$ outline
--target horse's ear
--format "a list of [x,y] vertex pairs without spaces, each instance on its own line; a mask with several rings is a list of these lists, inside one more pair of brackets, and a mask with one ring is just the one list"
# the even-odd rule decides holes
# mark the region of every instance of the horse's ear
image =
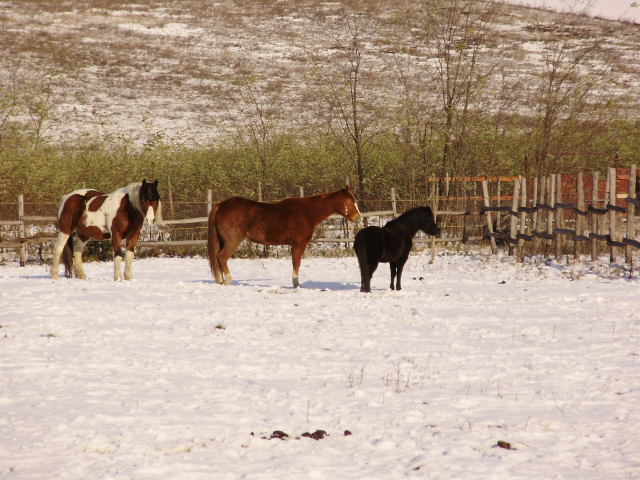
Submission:
[[157,178],[153,183],[156,188],[158,184],[158,182]]
[[347,184],[344,188],[343,190],[346,192],[350,192],[349,185]]
[[146,178],[142,180],[142,186],[146,185],[147,181],[146,183]]

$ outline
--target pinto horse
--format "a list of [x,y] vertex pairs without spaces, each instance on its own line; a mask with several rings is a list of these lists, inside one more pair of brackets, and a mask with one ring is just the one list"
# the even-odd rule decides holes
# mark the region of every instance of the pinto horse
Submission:
[[[132,183],[109,194],[104,194],[94,189],[83,189],[74,191],[63,196],[58,215],[58,234],[54,249],[51,276],[56,280],[59,276],[59,263],[62,255],[65,266],[65,276],[70,278],[74,269],[78,278],[86,278],[82,261],[82,254],[88,240],[111,240],[114,258],[114,280],[122,280],[121,265],[123,259],[125,259],[124,279],[128,280],[132,279],[132,270],[133,250],[138,241],[141,228],[145,220],[149,223],[162,223],[160,197],[157,189],[158,181],[151,183],[145,181]],[[126,242],[126,250],[122,246]]]
[[232,278],[227,263],[245,237],[254,242],[266,245],[291,245],[293,269],[292,279],[294,288],[299,287],[298,273],[303,253],[312,237],[316,225],[335,212],[354,222],[360,215],[356,201],[348,186],[338,191],[300,198],[287,198],[277,202],[259,202],[240,197],[232,197],[213,206],[208,219],[208,253],[210,269],[217,283],[231,284]]
[[412,239],[419,229],[430,235],[439,235],[440,229],[436,224],[431,209],[427,206],[410,209],[397,218],[390,221],[382,227],[370,226],[359,231],[355,238],[353,247],[358,259],[361,276],[361,292],[370,292],[370,283],[372,276],[380,262],[390,262],[391,278],[390,288],[394,290],[394,281],[397,275],[395,290],[401,290],[401,275],[413,244]]

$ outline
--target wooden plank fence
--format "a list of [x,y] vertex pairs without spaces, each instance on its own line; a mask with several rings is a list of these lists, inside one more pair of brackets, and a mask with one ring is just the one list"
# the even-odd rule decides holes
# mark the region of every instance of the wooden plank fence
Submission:
[[[553,253],[557,259],[568,253],[568,243],[575,258],[588,249],[593,261],[604,247],[608,250],[610,261],[614,262],[618,253],[624,251],[625,262],[631,264],[634,250],[640,247],[640,242],[636,237],[636,212],[640,206],[637,197],[637,168],[633,166],[621,175],[614,167],[608,170],[604,187],[597,172],[590,175],[578,174],[572,177],[557,174],[528,180],[523,177],[447,177],[443,178],[427,177],[426,182],[432,186],[427,200],[443,227],[442,238],[416,238],[416,243],[430,243],[433,256],[437,243],[487,242],[493,254],[497,253],[499,244],[504,245],[509,254],[521,259],[527,253],[542,252]],[[19,195],[17,203],[17,220],[0,220],[0,226],[18,227],[17,240],[0,242],[0,249],[17,249],[21,265],[26,262],[26,244],[54,242],[55,236],[42,234],[26,237],[27,226],[36,223],[55,225],[56,217],[25,215],[23,195]],[[319,243],[350,244],[361,223],[350,227],[339,215],[332,215],[328,221],[339,219],[344,223],[339,236],[316,236],[311,242]],[[159,247],[200,246],[207,244],[205,239],[175,240],[140,240],[138,247]],[[389,199],[390,209],[362,212],[364,223],[373,217],[395,217],[398,212],[396,192],[392,187]],[[206,224],[207,217],[164,220],[165,226]],[[453,186],[457,182],[463,185],[463,196],[452,196]],[[206,200],[208,214],[213,204],[212,190],[208,190]],[[591,187],[590,203],[586,206],[585,184]],[[474,225],[483,227],[482,234],[469,234]],[[618,186],[619,178],[628,182],[620,195]],[[490,195],[489,182],[496,183],[496,195]],[[510,183],[512,195],[504,195]],[[453,226],[453,219],[457,219],[463,225]],[[470,186],[475,193],[471,196],[466,193]],[[301,186],[298,194],[305,196]],[[565,197],[570,197],[572,201],[565,201]]]
[[[24,214],[24,195],[20,194],[17,198],[17,220],[0,220],[0,229],[4,226],[17,227],[18,231],[17,239],[12,241],[3,241],[0,236],[0,249],[15,249],[18,253],[20,265],[24,266],[27,260],[26,245],[32,243],[51,243],[55,241],[55,235],[38,234],[34,236],[26,236],[27,226],[33,224],[44,224],[55,225],[57,221],[57,216],[37,216]],[[151,247],[176,247],[203,246],[207,243],[206,239],[192,239],[188,240],[140,240],[136,246],[140,248]],[[353,242],[354,226],[349,230],[348,225],[340,215],[335,214],[330,216],[327,220],[342,220],[345,224],[345,231],[352,235],[341,237],[314,237],[311,242],[318,243],[346,243]],[[361,213],[363,218],[380,217],[393,217],[397,215],[395,195],[395,189],[392,188],[390,194],[391,209],[365,212]],[[208,216],[178,219],[164,219],[164,226],[207,224]],[[213,205],[212,189],[208,189],[206,202],[208,215]],[[304,196],[303,188],[299,187],[300,197]]]

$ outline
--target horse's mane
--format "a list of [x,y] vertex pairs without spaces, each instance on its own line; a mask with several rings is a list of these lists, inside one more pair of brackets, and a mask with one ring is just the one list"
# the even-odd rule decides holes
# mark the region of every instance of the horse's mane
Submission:
[[139,194],[142,182],[133,182],[120,189],[124,194],[128,195],[129,200],[136,210],[144,216],[144,212],[140,203],[140,196]]
[[386,223],[386,225],[393,225],[393,224],[407,221],[413,215],[420,211],[426,210],[431,211],[431,209],[427,206],[419,206],[408,210],[404,212],[399,216],[393,219]]

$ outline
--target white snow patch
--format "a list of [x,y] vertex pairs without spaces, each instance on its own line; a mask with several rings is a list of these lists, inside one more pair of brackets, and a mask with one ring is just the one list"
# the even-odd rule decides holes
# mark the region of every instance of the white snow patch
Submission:
[[182,23],[168,23],[160,27],[149,27],[136,23],[119,23],[118,28],[125,30],[144,34],[177,37],[187,37],[201,34],[204,30],[201,28],[190,27],[186,24]]
[[[582,265],[580,275],[570,275],[559,265],[517,264],[510,259],[442,254],[430,265],[428,256],[416,254],[406,263],[402,291],[388,291],[389,273],[385,264],[375,273],[372,294],[360,294],[357,261],[353,258],[304,258],[300,274],[303,288],[292,290],[290,259],[230,260],[235,282],[230,286],[214,285],[205,259],[136,259],[133,282],[112,282],[112,263],[88,263],[89,280],[51,280],[45,266],[0,266],[0,476],[19,479],[237,479],[363,478],[504,479],[558,478],[629,479],[640,470],[640,346],[640,315],[637,308],[638,279],[603,276]],[[330,435],[318,441],[300,435],[322,429]],[[287,440],[268,439],[276,429],[291,435]]]

